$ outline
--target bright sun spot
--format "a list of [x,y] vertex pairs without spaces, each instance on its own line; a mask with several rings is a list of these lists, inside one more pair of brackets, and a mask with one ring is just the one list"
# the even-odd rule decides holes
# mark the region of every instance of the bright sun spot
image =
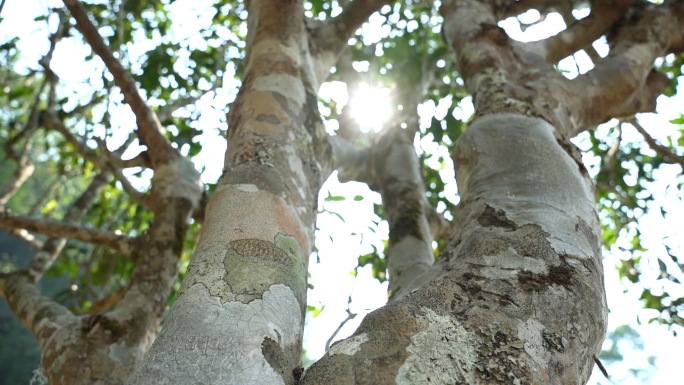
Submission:
[[389,89],[373,87],[366,83],[360,83],[359,89],[352,97],[350,102],[351,114],[360,126],[361,131],[366,132],[371,131],[378,132],[383,129],[383,124],[388,120],[392,112],[389,94]]

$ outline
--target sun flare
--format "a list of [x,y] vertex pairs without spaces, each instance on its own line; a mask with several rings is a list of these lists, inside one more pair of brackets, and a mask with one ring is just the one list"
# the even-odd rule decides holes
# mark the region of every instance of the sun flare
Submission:
[[374,87],[366,83],[361,83],[357,92],[352,97],[350,101],[351,114],[358,123],[362,131],[367,132],[371,130],[378,132],[383,129],[383,124],[388,120],[391,115],[391,106],[389,93],[389,89]]

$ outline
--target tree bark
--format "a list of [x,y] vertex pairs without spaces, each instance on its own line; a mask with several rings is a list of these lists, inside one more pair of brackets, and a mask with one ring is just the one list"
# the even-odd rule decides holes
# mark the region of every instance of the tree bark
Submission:
[[421,278],[414,293],[368,315],[352,337],[331,347],[330,351],[306,372],[302,384],[528,383],[533,384],[585,383],[590,376],[594,356],[598,355],[605,330],[606,310],[600,255],[599,225],[590,178],[555,140],[553,127],[542,119],[513,114],[491,114],[475,120],[458,142],[455,159],[461,200],[455,219],[457,226],[451,241],[437,264]]
[[312,246],[318,193],[321,185],[331,172],[330,164],[332,155],[317,107],[316,95],[319,83],[309,50],[309,36],[304,23],[304,11],[300,2],[253,1],[249,3],[248,44],[244,83],[229,115],[229,148],[225,158],[224,174],[207,207],[205,220],[199,242],[176,300],[163,328],[141,366],[130,380],[129,384],[224,383],[257,384],[294,384],[293,369],[300,366],[302,337],[306,304],[308,257]]

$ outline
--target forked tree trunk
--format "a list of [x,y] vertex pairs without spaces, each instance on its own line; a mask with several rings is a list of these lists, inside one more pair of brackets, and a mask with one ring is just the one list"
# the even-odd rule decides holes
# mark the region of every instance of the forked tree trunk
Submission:
[[528,384],[582,384],[588,380],[605,331],[606,311],[600,254],[599,226],[591,180],[586,173],[555,139],[552,126],[541,119],[507,113],[487,115],[474,121],[457,145],[455,160],[461,202],[457,208],[455,233],[441,259],[421,280],[422,287],[406,297],[370,314],[352,337],[331,347],[327,355],[306,372],[303,384],[464,384],[487,383]]

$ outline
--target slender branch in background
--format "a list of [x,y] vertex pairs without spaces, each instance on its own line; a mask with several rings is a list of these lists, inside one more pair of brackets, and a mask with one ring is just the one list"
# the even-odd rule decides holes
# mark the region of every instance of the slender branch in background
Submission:
[[[14,136],[9,138],[4,147],[7,158],[14,160],[17,167],[11,179],[0,190],[0,206],[5,205],[31,175],[35,169],[30,160],[29,156],[38,126],[40,114],[39,107],[41,100],[41,96],[49,81],[49,76],[46,76],[37,91],[30,109],[29,116],[22,130]],[[23,140],[20,150],[15,149],[18,143]]]
[[632,118],[626,121],[626,122],[632,125],[644,138],[647,143],[651,149],[655,151],[659,154],[664,158],[666,162],[679,164],[684,171],[684,156],[675,154],[671,148],[662,145],[657,142],[644,128],[635,118]]
[[[622,204],[622,205],[631,209],[635,208],[635,204],[632,200],[631,202],[624,191],[620,191],[613,181],[612,179],[610,182],[603,181],[599,181],[596,183],[596,187],[602,190],[609,191],[615,194],[617,200],[619,200]],[[625,224],[621,224],[615,231],[617,234],[621,228],[625,226]]]
[[53,220],[37,218],[17,214],[5,209],[0,209],[0,227],[5,228],[20,228],[54,237],[66,238],[78,240],[87,243],[109,247],[126,255],[130,255],[135,239],[127,236],[108,232]]
[[197,96],[190,96],[186,98],[177,100],[172,103],[162,107],[161,106],[157,112],[157,115],[162,122],[167,120],[171,118],[173,113],[178,110],[182,108],[190,105],[195,103],[210,92],[214,92],[218,86],[212,86],[209,90]]
[[117,46],[116,48],[118,53],[121,54],[121,49],[123,46],[124,31],[125,31],[124,23],[126,19],[125,0],[119,0],[118,2],[117,19]]
[[129,72],[125,69],[106,44],[84,9],[78,0],[63,0],[75,20],[79,29],[92,49],[103,61],[114,78],[115,82],[122,92],[126,101],[134,112],[138,128],[137,134],[142,144],[147,146],[151,156],[153,165],[156,169],[158,165],[166,164],[179,157],[177,151],[172,147],[156,114],[146,103],[137,87],[135,81]]
[[[345,310],[347,314],[346,318],[340,322],[335,330],[328,339],[325,344],[325,351],[328,351],[332,342],[339,333],[342,328],[350,321],[354,319],[358,314],[351,312],[351,306],[353,291],[353,287],[348,297],[347,306]],[[355,281],[356,283],[356,278]]]
[[[64,223],[78,223],[92,205],[102,190],[109,182],[112,178],[111,173],[105,172],[95,176],[81,195],[69,206],[63,219]],[[66,239],[52,237],[45,242],[43,247],[33,258],[29,263],[27,267],[30,276],[36,281],[47,271],[59,255],[61,251],[66,244]]]
[[1,0],[0,3],[0,16],[4,7],[5,1],[5,0]]
[[[97,144],[98,148],[107,159],[109,166],[120,169],[136,167],[151,168],[151,161],[148,152],[144,151],[132,158],[127,160],[123,160],[120,155],[127,149],[131,142],[125,143],[116,151],[110,151],[107,146],[106,142],[101,138],[95,136],[94,140]],[[133,136],[132,134],[129,139]]]
[[33,234],[23,229],[12,229],[7,231],[10,233],[25,242],[33,249],[37,251],[41,249],[44,243],[36,238]]
[[163,122],[171,119],[173,113],[180,109],[188,106],[197,102],[201,98],[206,94],[204,94],[197,96],[192,96],[182,99],[177,100],[158,109],[157,114],[160,121]]
[[49,199],[62,184],[62,180],[63,176],[59,175],[49,180],[44,180],[44,184],[47,184],[47,188],[42,191],[38,191],[38,198],[30,208],[26,214],[31,216],[36,215]]
[[[347,89],[350,101],[359,91],[359,85],[362,80],[360,74],[352,67],[352,57],[350,48],[345,48],[340,55],[336,65],[337,69],[336,73],[336,77],[347,84]],[[337,118],[339,126],[335,134],[347,140],[351,143],[355,143],[360,139],[365,144],[370,145],[370,138],[359,130],[359,126],[353,118],[348,103],[340,113]]]
[[[104,101],[108,101],[111,94],[108,92],[105,94],[98,95],[94,94],[92,97],[87,103],[77,106],[73,109],[69,111],[64,112],[66,116],[81,116],[88,111],[89,111],[95,106]],[[53,106],[48,106],[48,110],[55,110]]]
[[[29,116],[21,132],[5,144],[5,151],[7,158],[15,160],[17,168],[10,179],[4,186],[0,187],[0,207],[5,205],[33,173],[35,169],[29,157],[37,129],[39,129],[41,97],[45,89],[48,84],[53,85],[57,82],[57,77],[49,67],[55,49],[57,44],[65,34],[65,25],[63,15],[59,12],[59,21],[57,30],[49,36],[49,47],[48,51],[39,61],[40,65],[44,68],[45,78],[39,87],[37,91],[30,109]],[[21,150],[17,151],[14,147],[23,138]],[[54,100],[54,94],[50,93],[49,100]]]
[[121,184],[124,189],[131,199],[151,208],[151,202],[149,196],[139,191],[132,186],[130,182],[123,174],[122,170],[110,162],[111,157],[117,157],[109,153],[104,157],[100,156],[87,146],[69,130],[55,112],[48,112],[42,122],[45,127],[56,131],[62,134],[65,138],[76,150],[80,154],[94,164],[103,171],[110,171]]
[[622,130],[619,125],[617,128],[617,136],[615,140],[607,152],[603,160],[604,166],[606,171],[612,180],[615,180],[616,176],[615,161],[615,156],[618,152],[621,144],[622,136]]
[[0,207],[4,206],[21,187],[25,182],[34,172],[35,168],[33,164],[28,162],[28,157],[21,157],[16,169],[13,174],[10,180],[6,182],[3,186],[0,186]]

